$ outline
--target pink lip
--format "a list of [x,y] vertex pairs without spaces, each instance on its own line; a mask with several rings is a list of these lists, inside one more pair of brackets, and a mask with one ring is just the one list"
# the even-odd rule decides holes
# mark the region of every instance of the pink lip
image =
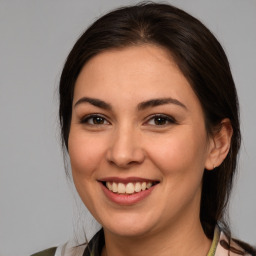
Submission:
[[[100,185],[106,197],[111,201],[117,204],[125,206],[133,205],[141,201],[150,195],[151,193],[157,185],[155,185],[146,190],[129,195],[127,194],[122,194],[114,193],[104,186],[102,182],[99,182]],[[130,180],[131,183],[134,180]],[[124,182],[123,180],[122,178],[122,182]],[[113,179],[110,180],[113,181]],[[135,180],[138,181],[138,179]],[[143,181],[145,181],[144,178]]]

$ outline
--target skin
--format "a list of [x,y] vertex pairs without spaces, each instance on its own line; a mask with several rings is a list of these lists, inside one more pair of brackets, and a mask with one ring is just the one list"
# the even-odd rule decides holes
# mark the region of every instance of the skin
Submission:
[[[89,60],[80,73],[75,85],[71,125],[68,145],[74,182],[81,199],[92,214],[102,225],[104,229],[106,245],[103,250],[102,255],[118,256],[123,255],[206,255],[210,247],[211,241],[207,239],[203,232],[199,218],[202,176],[205,168],[211,170],[222,162],[228,152],[230,140],[232,133],[228,120],[223,120],[223,127],[218,135],[209,137],[205,128],[203,111],[199,101],[188,82],[178,68],[168,52],[164,49],[151,45],[143,45],[111,50],[101,53]],[[149,196],[135,204],[129,205],[120,205],[113,202],[106,197],[99,181],[107,177],[118,177],[122,178],[133,177],[155,180],[159,182]],[[137,108],[144,102],[154,99],[166,99],[167,97],[176,100],[155,106],[149,104],[143,108]],[[103,104],[95,106],[94,102],[82,101],[83,97],[96,99],[107,103],[108,108]],[[89,118],[90,114],[99,114],[99,119]],[[160,123],[155,119],[155,114],[161,114]]]

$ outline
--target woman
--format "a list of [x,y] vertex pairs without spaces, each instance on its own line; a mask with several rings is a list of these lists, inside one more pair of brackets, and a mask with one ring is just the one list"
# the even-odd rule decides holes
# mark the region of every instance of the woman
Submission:
[[218,41],[202,23],[183,11],[169,5],[149,3],[116,10],[100,18],[82,35],[73,48],[68,57],[61,76],[59,91],[60,99],[59,115],[64,146],[69,154],[74,182],[82,201],[103,228],[91,240],[89,244],[70,249],[65,245],[35,255],[149,255],[254,255],[255,251],[249,245],[233,239],[224,218],[234,176],[240,143],[239,112],[236,91],[226,56]]

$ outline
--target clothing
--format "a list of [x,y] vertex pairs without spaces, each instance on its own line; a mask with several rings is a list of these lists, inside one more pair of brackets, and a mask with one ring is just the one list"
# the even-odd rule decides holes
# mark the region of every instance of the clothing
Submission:
[[[104,235],[101,229],[92,239],[87,247],[83,245],[75,247],[67,243],[61,246],[48,249],[44,251],[31,255],[32,256],[70,256],[74,255],[79,256],[100,256],[102,249],[104,245]],[[242,255],[237,251],[245,251],[237,244],[231,240],[230,246],[234,248],[234,250],[238,253],[230,251],[226,250],[224,245],[228,244],[228,239],[218,226],[216,226],[214,233],[213,241],[207,256],[237,256]],[[254,256],[245,252],[244,256]],[[92,250],[93,254],[89,252]]]
[[54,247],[47,249],[43,251],[33,254],[32,256],[54,256],[57,249],[57,247]]

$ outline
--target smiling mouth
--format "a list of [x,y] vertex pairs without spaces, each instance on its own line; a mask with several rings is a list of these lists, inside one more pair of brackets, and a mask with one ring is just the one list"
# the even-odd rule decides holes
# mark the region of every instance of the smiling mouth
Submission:
[[103,184],[106,188],[114,193],[119,194],[130,195],[144,191],[159,183],[160,182],[154,181],[145,181],[139,182],[141,181],[135,182],[131,182],[125,183],[119,182],[105,181],[107,182],[102,182]]

